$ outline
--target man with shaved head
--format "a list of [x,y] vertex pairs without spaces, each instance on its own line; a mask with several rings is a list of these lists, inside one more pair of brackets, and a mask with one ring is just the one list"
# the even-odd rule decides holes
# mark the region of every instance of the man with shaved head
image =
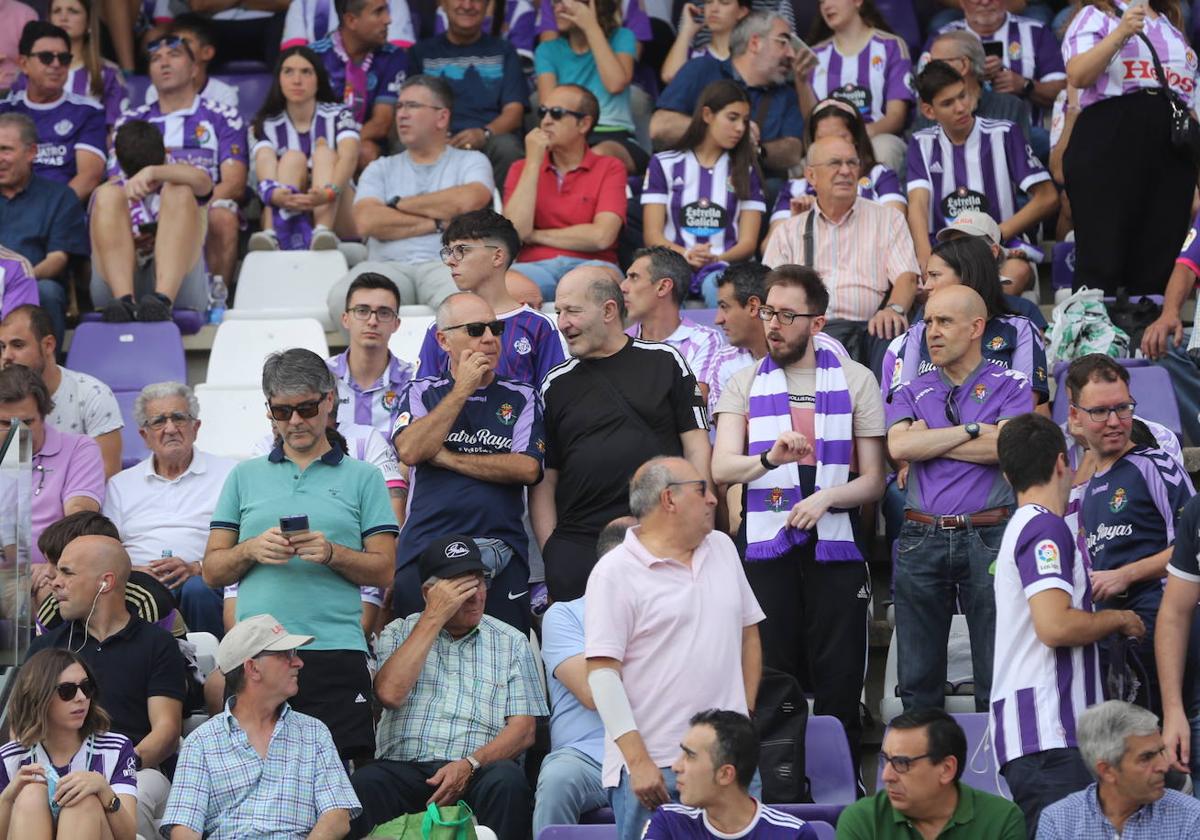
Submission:
[[981,341],[987,315],[983,298],[966,286],[950,286],[930,298],[923,318],[933,369],[894,390],[888,410],[888,451],[893,460],[910,462],[903,524],[894,574],[900,694],[905,710],[944,706],[948,634],[955,600],[962,604],[970,631],[976,710],[987,711],[992,677],[996,608],[993,590],[994,567],[1006,524],[1016,501],[998,466],[997,439],[1004,422],[1030,410],[1030,383],[1018,370],[999,370],[982,358]]
[[400,459],[412,469],[409,514],[399,541],[392,602],[396,616],[405,617],[424,609],[417,559],[430,543],[450,533],[464,533],[474,537],[490,573],[486,612],[526,633],[529,628],[529,583],[528,540],[523,526],[524,488],[540,481],[545,444],[540,403],[533,386],[498,377],[495,372],[506,324],[483,298],[467,291],[448,296],[436,312],[436,341],[449,360],[449,370],[411,381],[402,395],[392,437]]
[[705,480],[709,477],[710,448],[706,407],[695,377],[681,353],[668,344],[632,338],[623,332],[625,306],[616,271],[602,266],[579,266],[564,275],[555,292],[558,326],[566,340],[571,358],[548,372],[541,389],[546,421],[546,467],[544,480],[531,491],[530,512],[534,533],[542,548],[549,596],[556,601],[581,597],[594,562],[597,536],[610,520],[629,513],[628,481],[639,465],[658,455],[684,456]]
[[863,170],[853,143],[838,136],[818,139],[809,150],[804,178],[815,188],[816,200],[812,208],[778,225],[767,241],[762,262],[772,268],[787,264],[805,265],[818,271],[829,291],[830,301],[824,332],[842,342],[855,360],[872,367],[872,359],[881,360],[886,342],[908,329],[908,315],[915,299],[919,272],[913,240],[903,217],[894,210],[858,196],[858,183]]
[[168,778],[174,768],[182,724],[182,706],[186,693],[187,679],[185,661],[171,633],[127,611],[125,588],[132,567],[129,557],[119,540],[103,536],[82,536],[68,543],[59,559],[52,589],[64,622],[31,642],[28,656],[44,648],[69,649],[78,653],[90,666],[100,683],[99,701],[112,718],[112,731],[127,736],[133,743],[138,762],[138,832],[145,837],[155,836],[154,820],[161,818],[170,789]]

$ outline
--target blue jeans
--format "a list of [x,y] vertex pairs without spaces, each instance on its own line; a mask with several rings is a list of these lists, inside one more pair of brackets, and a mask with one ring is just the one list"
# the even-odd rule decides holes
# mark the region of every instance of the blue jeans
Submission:
[[205,584],[202,576],[189,577],[182,586],[174,591],[178,599],[180,613],[190,631],[198,631],[211,633],[218,639],[222,638],[224,633],[223,616],[223,597],[222,590],[212,588]]
[[1169,345],[1168,352],[1155,363],[1166,369],[1170,374],[1181,419],[1181,424],[1185,439],[1182,444],[1200,445],[1200,371],[1186,352],[1186,336],[1185,341],[1178,346]]
[[533,835],[536,839],[547,825],[577,825],[581,815],[607,805],[609,801],[601,781],[601,764],[571,746],[553,750],[543,761],[538,776],[533,817]]
[[558,281],[571,270],[579,266],[594,265],[612,268],[620,272],[618,267],[606,261],[563,256],[532,262],[520,262],[512,265],[510,269],[523,275],[539,286],[545,301],[553,301]]
[[68,303],[68,289],[63,283],[53,279],[38,279],[39,305],[45,310],[52,326],[52,330],[57,342],[58,352],[62,353],[65,331],[65,315]]
[[[640,840],[652,813],[643,807],[631,789],[628,771],[623,766],[618,786],[610,790],[610,805],[614,811],[618,840]],[[670,800],[679,803],[679,797],[675,774],[669,766],[661,769]],[[750,795],[756,798],[761,798],[761,779],[757,769],[749,788]]]
[[923,707],[944,708],[948,635],[957,600],[963,607],[970,633],[976,711],[988,711],[992,675],[996,613],[993,587],[994,565],[1006,525],[945,529],[905,519],[900,532],[898,557],[893,570],[899,691],[905,711]]
[[1039,817],[1042,810],[1066,796],[1086,788],[1093,779],[1077,748],[1058,748],[1025,755],[1007,762],[999,771],[1008,783],[1013,799],[1025,816],[1028,838],[1036,837]]

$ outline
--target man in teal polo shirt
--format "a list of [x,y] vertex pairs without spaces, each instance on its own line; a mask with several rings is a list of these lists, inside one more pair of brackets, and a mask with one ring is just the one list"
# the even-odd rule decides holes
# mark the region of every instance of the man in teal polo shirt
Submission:
[[837,840],[921,840],[927,838],[956,840],[1026,840],[1022,811],[1009,800],[968,787],[960,781],[967,757],[966,737],[960,725],[942,709],[921,709],[902,714],[890,723],[879,757],[883,768],[881,788],[873,797],[861,799],[842,812],[837,825]]
[[[374,738],[366,641],[361,630],[360,586],[386,587],[392,575],[398,529],[381,473],[372,465],[346,456],[343,439],[326,424],[336,404],[336,381],[321,357],[301,348],[269,355],[263,366],[263,388],[277,440],[270,454],[238,464],[228,476],[214,512],[203,568],[205,581],[214,588],[238,582],[237,619],[269,612],[295,632],[319,639],[299,654],[304,663],[292,707],[328,725],[343,760],[373,758]],[[307,516],[307,528],[285,534],[281,528],[282,517]]]

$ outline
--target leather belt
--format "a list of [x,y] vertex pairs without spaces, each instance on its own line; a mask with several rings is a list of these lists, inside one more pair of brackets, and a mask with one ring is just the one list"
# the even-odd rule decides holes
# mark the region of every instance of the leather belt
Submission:
[[1006,507],[999,507],[971,514],[947,515],[931,515],[914,510],[905,510],[905,518],[920,523],[934,526],[942,530],[961,529],[971,526],[976,527],[992,526],[1004,523],[1010,515],[1010,509]]

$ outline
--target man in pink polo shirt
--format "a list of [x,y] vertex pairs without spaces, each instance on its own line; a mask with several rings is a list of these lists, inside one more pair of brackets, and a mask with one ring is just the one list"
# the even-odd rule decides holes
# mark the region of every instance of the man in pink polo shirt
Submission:
[[[713,529],[716,501],[705,478],[685,459],[661,457],[650,460],[636,472],[630,486],[630,509],[640,524],[628,530],[623,544],[602,557],[591,573],[586,592],[585,641],[589,685],[606,731],[602,779],[605,788],[615,788],[612,799],[620,840],[639,839],[653,809],[678,796],[671,766],[693,714],[712,707],[748,714],[753,708],[761,673],[761,649],[757,625],[765,617],[746,580],[738,552],[729,536]],[[761,786],[757,776],[750,790],[755,795]]]

